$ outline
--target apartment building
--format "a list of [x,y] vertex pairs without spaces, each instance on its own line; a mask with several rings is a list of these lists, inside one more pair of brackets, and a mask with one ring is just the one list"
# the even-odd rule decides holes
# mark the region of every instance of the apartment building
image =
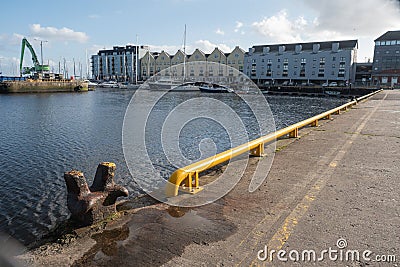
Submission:
[[106,50],[100,50],[96,55],[92,55],[91,60],[92,78],[98,80],[104,80],[127,81],[134,82],[137,76],[140,80],[140,59],[148,48],[149,47],[141,46],[128,45],[124,47],[116,46],[112,49]]
[[355,66],[358,44],[357,40],[318,42],[264,45],[253,46],[244,56],[244,73],[248,76],[255,82],[259,84],[281,84],[285,83],[290,84],[313,83],[318,84],[328,83],[333,81],[339,84],[347,84],[353,82],[355,78]]

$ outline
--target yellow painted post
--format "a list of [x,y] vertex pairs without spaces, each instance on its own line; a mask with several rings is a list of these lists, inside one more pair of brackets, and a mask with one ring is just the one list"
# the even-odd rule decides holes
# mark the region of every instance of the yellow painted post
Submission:
[[256,156],[261,157],[264,155],[264,144],[262,143],[260,143],[256,148],[252,149],[250,153],[252,156]]
[[289,137],[292,138],[297,138],[298,136],[298,128],[296,128],[291,132],[289,133]]
[[325,117],[323,118],[329,120],[331,119],[331,114],[330,114]]
[[340,115],[340,110],[338,110],[333,114]]
[[188,176],[189,186],[188,185],[189,189],[189,192],[192,192],[192,173],[190,172]]
[[311,125],[313,127],[318,127],[318,120],[316,120],[312,122]]
[[199,173],[197,170],[195,173],[195,188],[198,189],[199,189]]

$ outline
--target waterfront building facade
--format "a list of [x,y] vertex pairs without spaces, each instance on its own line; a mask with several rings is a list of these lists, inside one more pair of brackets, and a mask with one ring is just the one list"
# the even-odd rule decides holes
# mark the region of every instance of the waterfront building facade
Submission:
[[268,84],[300,84],[309,83],[319,84],[335,82],[339,85],[344,85],[353,82],[355,78],[355,64],[357,56],[358,40],[347,40],[345,41],[313,42],[305,43],[282,44],[253,46],[244,56],[244,73],[248,76],[255,82],[261,85]]
[[[107,50],[100,50],[96,55],[92,55],[91,60],[92,78],[96,80],[107,80],[124,81],[135,82],[137,74],[138,79],[141,79],[140,68],[140,59],[148,48],[144,46],[127,45],[126,47],[115,46],[111,49]],[[135,58],[138,57],[138,60]]]
[[[141,78],[145,80],[153,75],[165,70],[162,75],[169,76],[184,76],[184,75],[190,79],[190,77],[203,77],[211,76],[209,77],[222,76],[233,76],[234,72],[233,70],[223,65],[227,65],[240,71],[243,70],[245,52],[237,46],[231,53],[225,53],[218,48],[214,49],[211,54],[207,54],[197,48],[192,54],[187,55],[186,56],[182,50],[178,50],[173,56],[164,51],[159,52],[148,52],[140,59],[141,71]],[[212,62],[218,64],[207,64],[207,62]],[[183,63],[186,63],[184,68]]]
[[145,80],[149,78],[155,74],[156,62],[156,58],[158,57],[158,53],[157,52],[153,52],[147,51],[144,55],[140,60],[141,74],[141,79]]
[[227,65],[232,67],[236,69],[241,72],[243,72],[244,62],[245,51],[238,46],[236,46],[232,52],[227,55]]
[[372,79],[375,85],[381,85],[391,87],[400,87],[400,31],[389,31],[384,34],[375,40],[374,55],[373,65],[372,70]]
[[167,52],[163,51],[161,51],[161,53],[157,55],[157,56],[155,59],[156,73],[160,72],[161,71],[170,67],[171,65],[171,57]]
[[171,71],[170,75],[173,77],[182,77],[185,75],[183,65],[187,60],[187,56],[182,50],[178,50],[172,57],[171,55]]

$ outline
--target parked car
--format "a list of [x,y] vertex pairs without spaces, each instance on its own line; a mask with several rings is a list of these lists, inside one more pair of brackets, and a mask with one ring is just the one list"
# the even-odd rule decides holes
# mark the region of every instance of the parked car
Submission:
[[301,85],[304,86],[312,86],[315,84],[311,82],[302,82]]
[[328,82],[326,82],[322,84],[323,87],[327,87],[329,85]]
[[329,83],[329,86],[334,87],[338,86],[337,82],[333,82]]

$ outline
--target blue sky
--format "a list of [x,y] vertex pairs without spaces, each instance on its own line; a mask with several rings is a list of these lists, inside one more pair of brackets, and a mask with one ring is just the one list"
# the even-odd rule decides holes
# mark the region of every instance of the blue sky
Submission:
[[[373,56],[373,40],[388,30],[400,30],[400,0],[366,0],[360,1],[338,0],[246,0],[155,0],[137,1],[121,0],[117,1],[93,0],[82,0],[58,1],[38,0],[34,2],[15,0],[2,3],[2,14],[0,21],[0,73],[17,76],[22,37],[27,37],[40,57],[40,44],[35,38],[49,41],[43,45],[44,60],[58,70],[58,62],[66,58],[70,71],[73,60],[81,63],[86,70],[86,50],[89,55],[97,53],[98,49],[109,48],[115,45],[135,44],[137,34],[140,44],[150,45],[151,49],[155,51],[165,50],[171,53],[182,47],[184,27],[187,24],[187,49],[189,53],[197,47],[207,52],[217,46],[227,53],[237,45],[245,50],[257,44],[355,39],[359,40],[358,62],[362,62]],[[30,55],[26,52],[25,65],[31,65]]]

